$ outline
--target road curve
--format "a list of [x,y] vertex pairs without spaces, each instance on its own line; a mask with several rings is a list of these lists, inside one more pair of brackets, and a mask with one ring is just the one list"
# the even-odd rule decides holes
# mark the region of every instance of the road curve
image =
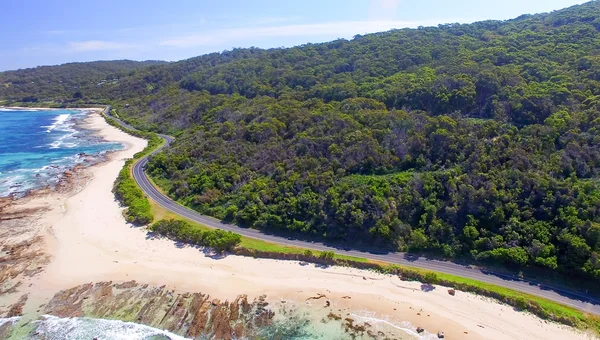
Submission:
[[[328,246],[322,243],[289,239],[282,237],[263,233],[257,230],[245,228],[223,223],[213,218],[201,214],[177,203],[157,190],[151,183],[144,171],[149,156],[159,152],[170,144],[175,138],[165,135],[158,135],[167,142],[150,155],[139,160],[133,167],[133,175],[135,180],[148,197],[164,208],[174,213],[199,223],[211,227],[235,232],[244,236],[278,244],[311,249],[319,251],[333,251],[339,254],[364,258],[402,265],[426,269],[459,276],[497,285],[541,297],[594,314],[600,315],[600,300],[586,294],[559,288],[546,286],[541,286],[534,282],[528,281],[502,274],[493,273],[480,269],[445,261],[432,260],[421,257],[416,258],[401,252],[380,254],[357,250],[349,250]],[[126,128],[133,129],[132,127],[111,116]]]

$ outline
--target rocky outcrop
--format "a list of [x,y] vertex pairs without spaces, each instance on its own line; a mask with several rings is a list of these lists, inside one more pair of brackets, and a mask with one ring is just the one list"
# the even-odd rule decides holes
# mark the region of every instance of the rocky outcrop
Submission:
[[[2,286],[0,289],[0,295],[11,294],[17,293],[17,289],[22,283],[21,279],[24,277],[31,277],[36,275],[42,271],[44,266],[49,260],[48,256],[43,252],[43,245],[42,238],[38,236],[22,241],[0,237],[0,283]],[[0,221],[0,229],[13,224],[18,221],[18,219],[11,221]],[[0,315],[4,314],[0,310]]]
[[23,308],[26,302],[27,302],[28,296],[27,294],[23,294],[13,305],[12,304],[6,313],[5,317],[10,318],[15,317],[24,315],[23,314]]
[[249,303],[247,295],[241,295],[231,302],[213,299],[208,295],[197,293],[177,293],[164,287],[150,287],[130,281],[119,284],[104,282],[82,285],[57,293],[45,307],[44,313],[60,317],[78,317],[85,316],[97,318],[116,319],[144,324],[161,329],[165,329],[192,338],[203,336],[210,338],[223,339],[241,338],[251,333],[254,328],[271,325],[274,314],[269,308],[264,295]]

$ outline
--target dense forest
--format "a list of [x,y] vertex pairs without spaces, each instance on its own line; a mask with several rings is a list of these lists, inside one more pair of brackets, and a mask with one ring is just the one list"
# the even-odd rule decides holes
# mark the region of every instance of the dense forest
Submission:
[[97,85],[97,80],[83,81],[87,73],[85,66],[76,70],[77,92],[65,86],[53,93],[39,83],[46,75],[31,70],[27,83],[10,80],[8,73],[0,73],[0,98],[19,102],[27,98],[50,98],[63,102],[110,100],[120,117],[141,129],[168,133],[178,136],[171,148],[151,159],[147,171],[173,198],[201,212],[245,226],[276,232],[290,232],[354,245],[433,252],[449,257],[464,257],[522,267],[542,267],[600,279],[600,4],[595,1],[548,14],[526,15],[513,20],[455,24],[395,30],[326,43],[276,49],[239,49],[206,55],[174,63],[121,70],[118,80]]
[[[134,74],[135,70],[156,65],[163,65],[167,62],[157,61],[145,61],[141,62],[126,60],[117,60],[115,61],[102,61],[82,63],[70,63],[57,66],[42,66],[34,68],[3,72],[0,73],[0,98],[16,100],[22,102],[58,101],[67,102],[82,100],[84,92],[91,93],[110,85],[117,85],[120,79]],[[106,96],[96,96],[95,99],[106,99]]]

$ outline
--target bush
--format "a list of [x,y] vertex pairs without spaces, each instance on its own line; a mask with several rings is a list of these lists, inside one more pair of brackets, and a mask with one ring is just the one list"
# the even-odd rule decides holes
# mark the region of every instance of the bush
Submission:
[[129,167],[132,161],[128,161],[120,172],[113,189],[116,197],[123,206],[128,207],[124,212],[125,217],[128,222],[137,225],[144,225],[152,222],[153,218],[150,203],[129,173]]
[[423,277],[423,281],[426,283],[434,284],[438,282],[438,277],[436,273],[434,272],[426,272]]
[[127,208],[124,212],[125,219],[130,223],[137,225],[145,225],[151,223],[154,219],[149,201],[130,174],[130,169],[134,159],[138,159],[149,153],[162,143],[162,139],[155,134],[147,132],[127,129],[123,127],[113,119],[104,115],[105,120],[110,124],[129,134],[148,140],[148,144],[144,150],[135,154],[133,160],[128,160],[121,171],[114,185],[113,192],[121,204]]
[[231,250],[237,245],[241,242],[241,235],[237,234],[230,231],[224,231],[219,229],[204,232],[202,241],[205,246],[212,248],[219,252],[222,252],[227,250]]
[[150,230],[164,236],[174,240],[207,247],[215,249],[217,252],[230,251],[241,242],[241,236],[235,233],[218,229],[207,231],[203,231],[187,222],[182,220],[161,220],[153,224],[150,228]]
[[332,251],[323,251],[325,252],[321,252],[321,254],[319,256],[320,259],[329,260],[333,260],[335,253]]

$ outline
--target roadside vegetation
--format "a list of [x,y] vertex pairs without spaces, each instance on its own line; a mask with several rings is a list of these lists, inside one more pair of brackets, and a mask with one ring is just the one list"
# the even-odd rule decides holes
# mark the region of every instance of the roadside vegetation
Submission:
[[129,134],[148,140],[148,144],[144,150],[135,154],[133,159],[127,160],[123,168],[120,172],[114,184],[113,191],[116,197],[122,205],[126,207],[124,214],[125,219],[130,223],[137,225],[146,225],[152,222],[154,218],[151,210],[151,206],[147,198],[135,181],[131,173],[132,165],[138,160],[156,149],[162,145],[164,141],[154,133],[145,132],[136,130],[127,129],[107,115],[103,115],[105,119],[109,124],[118,128]]
[[235,233],[218,229],[207,230],[203,230],[199,228],[194,228],[194,226],[183,220],[170,219],[172,220],[161,220],[156,222],[150,226],[150,230],[161,235],[180,242],[212,248],[218,252],[231,251],[241,243],[241,236]]

